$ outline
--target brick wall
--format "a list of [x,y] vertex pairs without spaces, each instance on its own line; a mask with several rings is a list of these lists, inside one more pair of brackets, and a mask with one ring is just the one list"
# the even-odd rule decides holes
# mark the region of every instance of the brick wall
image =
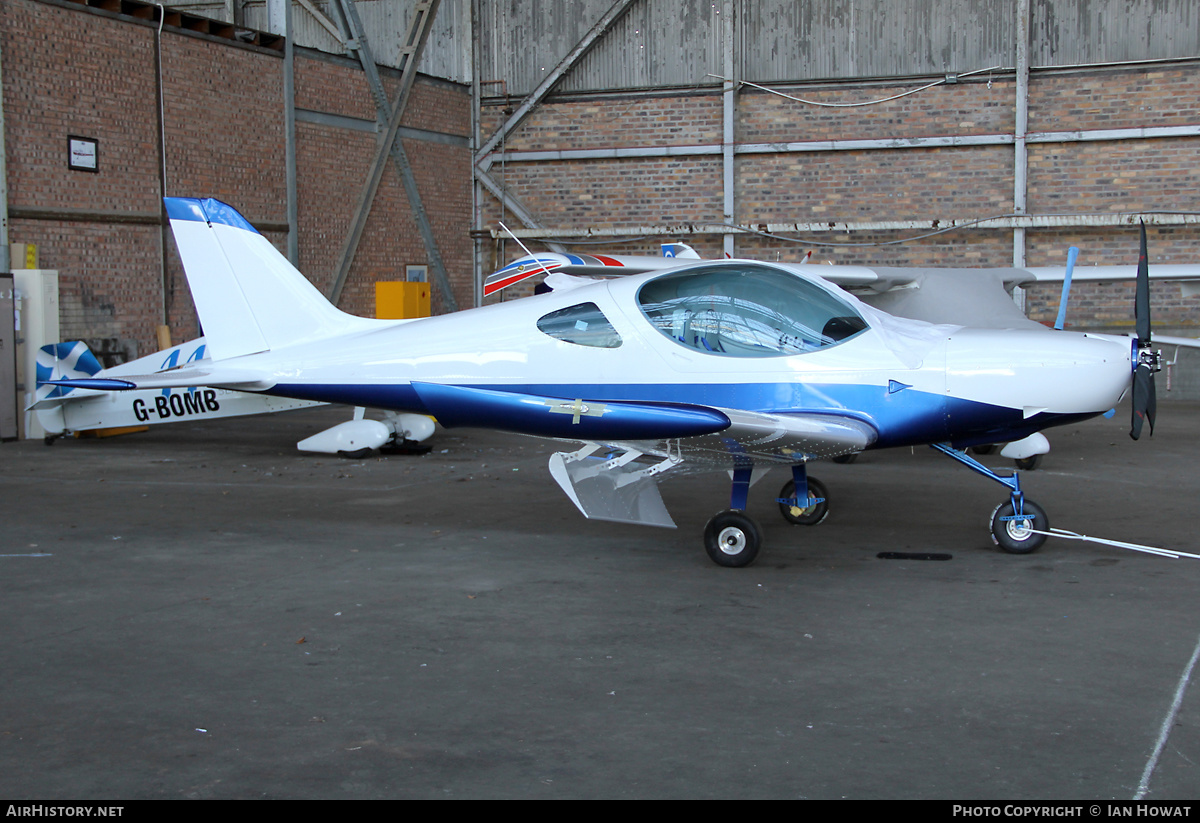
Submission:
[[[1014,151],[1011,145],[740,154],[734,163],[738,223],[930,221],[1000,216],[1013,212]],[[650,223],[703,225],[723,221],[722,163],[719,154],[693,157],[509,162],[491,172],[549,228],[618,228]],[[738,144],[840,140],[1013,135],[1015,83],[1010,75],[983,75],[874,105],[835,108],[812,106],[746,87],[737,96],[735,132]],[[1200,137],[1029,144],[1028,212],[1102,214],[1140,210],[1195,211],[1194,192],[1200,190]],[[1200,61],[1165,64],[1034,72],[1030,87],[1029,132],[1200,125]],[[505,143],[508,151],[721,144],[721,95],[691,91],[547,99]],[[797,262],[811,249],[814,261],[901,266],[1010,266],[1013,253],[1012,231],[966,229],[901,243],[895,241],[929,233],[919,230],[791,237],[798,242],[739,235],[735,243],[740,256]],[[1029,229],[1026,234],[1027,265],[1061,265],[1071,244],[1082,248],[1081,265],[1137,262],[1137,229]],[[1071,307],[1076,327],[1123,329],[1131,311],[1130,285],[1084,287]],[[805,100],[843,104],[879,100],[916,87],[918,82],[819,85],[784,90]],[[1200,334],[1200,298],[1181,296],[1178,285],[1154,284],[1155,323],[1179,332]],[[1150,263],[1200,263],[1200,227],[1151,228]],[[1034,319],[1051,322],[1057,311],[1058,285],[1031,288],[1027,305]],[[568,248],[599,253],[657,253],[660,237]],[[707,256],[721,255],[720,237],[680,236]],[[485,135],[503,122],[502,102],[482,108]],[[484,218],[493,225],[501,212],[489,197]],[[509,261],[522,252],[507,242],[500,257]]]
[[[67,12],[54,6],[23,0],[0,1],[0,43],[3,47],[3,75],[8,179],[10,206],[82,208],[102,202],[129,211],[157,211],[158,146],[154,69],[154,39],[144,29],[104,17]],[[66,167],[66,141],[69,134],[98,139],[101,173],[71,172]]]
[[[121,339],[131,354],[155,349],[155,327],[166,319],[177,342],[198,334],[194,312],[170,234],[157,224],[161,201],[155,27],[152,21],[57,0],[0,0],[0,44],[4,57],[3,76],[11,241],[38,244],[41,266],[60,271],[61,330],[65,339]],[[166,27],[161,38],[167,196],[217,197],[236,207],[280,249],[286,251],[286,180],[282,53]],[[470,218],[469,89],[452,83],[419,76],[406,111],[404,126],[453,137],[458,142],[406,140],[424,203],[459,304],[471,304]],[[296,130],[300,270],[327,292],[374,152],[374,133],[298,122]],[[402,279],[405,263],[427,263],[426,253],[395,170],[388,169],[339,305],[353,314],[373,314],[375,279]],[[374,105],[361,71],[350,61],[298,51],[295,63],[296,108],[374,121]],[[65,146],[69,133],[99,140],[100,173],[68,171]],[[384,70],[384,81],[394,99],[399,75]]]
[[[38,243],[44,267],[60,269],[65,336],[120,336],[150,347],[164,310],[177,340],[196,333],[195,319],[170,238],[154,222],[160,195],[153,24],[59,0],[0,0],[12,241]],[[239,209],[282,249],[285,219],[282,63],[279,52],[166,29],[163,38],[167,194],[222,197]],[[739,222],[930,220],[1007,214],[1012,209],[1012,148],[1007,146],[738,155],[735,184]],[[719,155],[504,164],[492,172],[549,227],[633,227],[645,224],[708,224],[722,221],[722,167]],[[819,108],[747,88],[738,94],[736,132],[738,143],[1011,134],[1015,126],[1012,77],[978,77],[872,106]],[[1190,209],[1200,173],[1200,138],[1175,138],[1029,145],[1029,211],[1044,213]],[[719,94],[692,91],[578,96],[546,100],[505,144],[507,150],[720,145],[722,106]],[[1036,72],[1031,85],[1029,132],[1199,124],[1200,64],[1182,63]],[[414,87],[404,126],[454,137],[453,141],[404,139],[460,307],[471,304],[469,96],[466,87],[422,77]],[[373,133],[302,121],[296,125],[300,267],[320,289],[329,288],[374,150]],[[815,260],[888,265],[1003,266],[1011,262],[1011,234],[1002,230],[964,230],[897,244],[919,231],[825,234],[789,241],[739,236],[739,254],[796,261],[812,249]],[[372,312],[374,280],[402,278],[405,264],[428,262],[394,167],[388,167],[343,293],[342,307],[363,315]],[[375,108],[362,73],[348,60],[302,53],[295,60],[297,107],[370,122]],[[1133,262],[1137,233],[1127,230],[1029,230],[1026,253],[1029,265],[1060,263],[1070,244],[1082,248],[1081,264]],[[1194,262],[1200,249],[1200,229],[1155,227],[1150,233],[1151,262]],[[916,85],[891,82],[787,89],[811,101],[847,103],[881,99]],[[1123,288],[1096,286],[1075,320],[1083,327],[1113,326],[1128,309]],[[1184,331],[1200,327],[1200,299],[1155,286],[1155,314]],[[101,174],[67,171],[64,146],[68,133],[99,140]],[[656,253],[663,238],[637,237],[578,251]],[[1056,287],[1041,287],[1028,296],[1031,315],[1048,320],[1057,302]],[[722,253],[719,236],[683,236],[706,256]],[[504,118],[502,104],[482,109],[485,135]],[[498,204],[487,197],[483,219],[492,224],[502,216]],[[398,76],[385,70],[383,80],[393,96]],[[521,253],[507,243],[496,262]],[[69,209],[93,214],[69,220]],[[112,223],[119,212],[134,222]]]

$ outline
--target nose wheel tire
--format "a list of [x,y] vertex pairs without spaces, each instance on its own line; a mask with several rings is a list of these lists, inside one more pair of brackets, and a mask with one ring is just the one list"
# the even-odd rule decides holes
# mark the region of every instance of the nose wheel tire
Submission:
[[[780,513],[786,521],[796,525],[816,525],[822,522],[828,515],[828,493],[826,487],[817,479],[808,477],[808,495],[809,505],[805,506],[797,505],[787,502],[779,502]],[[790,501],[796,498],[794,481],[790,480],[784,484],[779,494],[779,499],[783,501]]]
[[1021,517],[1015,517],[1013,503],[1009,501],[997,507],[993,513],[991,520],[991,532],[993,540],[1004,552],[1015,554],[1025,554],[1033,552],[1045,542],[1046,535],[1035,533],[1034,529],[1044,532],[1049,530],[1049,521],[1044,509],[1026,498],[1023,502]]
[[754,520],[741,511],[730,509],[715,515],[707,524],[704,536],[705,549],[710,559],[716,564],[727,567],[742,567],[750,565],[755,559],[762,544],[761,532]]

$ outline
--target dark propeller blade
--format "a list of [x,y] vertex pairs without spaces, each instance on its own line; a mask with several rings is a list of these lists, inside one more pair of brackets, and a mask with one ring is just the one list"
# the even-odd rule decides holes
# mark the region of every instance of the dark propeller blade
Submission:
[[1156,394],[1153,368],[1147,364],[1139,364],[1133,375],[1132,415],[1130,435],[1132,439],[1137,440],[1140,436],[1144,420],[1149,425],[1150,433],[1153,434],[1156,409]]
[[1156,410],[1156,394],[1154,374],[1158,369],[1158,357],[1152,350],[1147,242],[1144,221],[1140,229],[1140,251],[1137,272],[1135,299],[1136,343],[1135,352],[1136,362],[1133,376],[1132,409],[1130,436],[1134,441],[1140,437],[1144,421],[1148,424],[1152,436]]
[[1151,346],[1151,331],[1149,281],[1146,231],[1143,221],[1140,228],[1140,251],[1137,272],[1135,303],[1136,332],[1139,346],[1144,348]]

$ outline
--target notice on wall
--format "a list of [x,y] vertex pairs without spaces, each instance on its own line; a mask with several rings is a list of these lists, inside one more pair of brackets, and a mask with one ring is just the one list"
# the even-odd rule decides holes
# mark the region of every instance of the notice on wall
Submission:
[[98,141],[90,138],[72,136],[68,137],[68,163],[71,170],[98,172]]

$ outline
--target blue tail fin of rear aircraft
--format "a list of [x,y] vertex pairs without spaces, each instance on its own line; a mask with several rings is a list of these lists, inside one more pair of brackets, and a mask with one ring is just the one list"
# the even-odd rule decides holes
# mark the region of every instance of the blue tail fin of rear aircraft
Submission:
[[335,308],[281,253],[232,207],[214,199],[165,198],[166,208],[211,357],[220,360],[281,348],[300,342],[309,341],[350,330],[364,321]]
[[80,341],[67,341],[41,347],[36,356],[36,370],[37,388],[36,397],[37,401],[56,399],[64,397],[75,390],[69,387],[47,384],[52,380],[89,378],[101,371],[102,366],[84,342]]

